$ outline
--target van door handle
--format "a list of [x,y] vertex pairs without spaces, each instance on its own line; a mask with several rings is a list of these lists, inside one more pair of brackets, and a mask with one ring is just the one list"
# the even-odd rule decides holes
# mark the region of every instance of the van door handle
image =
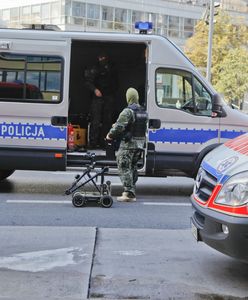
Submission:
[[161,126],[161,120],[159,119],[149,119],[149,123],[148,125],[149,129],[159,129]]
[[54,126],[67,126],[67,117],[61,116],[53,116],[51,119],[51,124]]

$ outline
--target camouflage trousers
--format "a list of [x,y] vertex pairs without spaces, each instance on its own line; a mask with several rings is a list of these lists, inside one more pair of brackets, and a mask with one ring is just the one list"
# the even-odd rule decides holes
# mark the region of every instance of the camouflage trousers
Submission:
[[120,149],[117,153],[117,164],[120,178],[124,188],[124,192],[130,192],[134,194],[135,196],[135,185],[138,179],[137,163],[141,157],[141,153],[142,153],[140,149]]

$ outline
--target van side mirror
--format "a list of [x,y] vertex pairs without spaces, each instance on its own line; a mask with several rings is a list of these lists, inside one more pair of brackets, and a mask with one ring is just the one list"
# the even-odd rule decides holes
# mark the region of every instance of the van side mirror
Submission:
[[239,105],[238,107],[234,102],[235,101],[231,101],[231,108],[234,109],[238,110],[239,109]]
[[223,103],[220,95],[219,94],[215,94],[213,95],[212,104],[212,117],[225,117],[226,115],[226,114],[223,108]]
[[159,129],[161,126],[161,120],[159,119],[149,119],[149,123],[148,125],[149,129]]

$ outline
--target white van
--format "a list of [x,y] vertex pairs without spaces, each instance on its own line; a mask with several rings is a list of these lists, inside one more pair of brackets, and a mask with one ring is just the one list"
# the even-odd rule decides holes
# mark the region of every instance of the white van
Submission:
[[[207,153],[221,143],[248,131],[248,116],[227,106],[179,48],[165,37],[145,34],[90,33],[37,30],[22,30],[0,29],[0,179],[6,178],[15,170],[65,170],[72,167],[81,168],[87,161],[87,141],[81,151],[67,151],[67,124],[72,123],[87,131],[89,124],[90,95],[84,84],[84,70],[94,63],[99,50],[106,51],[118,72],[119,84],[116,88],[115,116],[113,122],[126,104],[125,93],[127,88],[134,87],[139,91],[142,104],[146,107],[149,117],[149,126],[146,147],[140,169],[141,174],[151,176],[195,176],[202,160]],[[98,150],[96,154],[97,165],[109,165],[115,171],[115,157]]]

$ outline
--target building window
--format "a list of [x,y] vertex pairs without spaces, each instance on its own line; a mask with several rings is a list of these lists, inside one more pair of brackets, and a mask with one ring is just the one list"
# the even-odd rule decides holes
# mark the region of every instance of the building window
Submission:
[[24,6],[26,7],[22,7],[22,15],[25,16],[32,14],[31,13],[31,6]]
[[12,8],[10,11],[10,17],[11,21],[18,21],[19,19],[19,8]]
[[174,37],[178,38],[179,36],[179,17],[173,16],[169,16],[169,30],[168,32],[170,37]]
[[62,2],[62,11],[64,12],[65,16],[70,16],[71,14],[71,0],[65,0],[65,2]]
[[113,29],[113,13],[114,9],[111,7],[103,6],[102,9],[102,28]]
[[188,18],[184,18],[184,24],[183,33],[184,31],[183,38],[187,39],[193,35],[195,22],[194,19]]
[[132,23],[134,24],[136,22],[140,21],[144,21],[143,18],[143,13],[139,11],[132,11]]
[[54,18],[59,18],[61,13],[60,10],[60,3],[58,2],[52,2],[51,5],[51,17]]
[[40,5],[33,5],[31,8],[32,14],[40,14]]
[[127,25],[126,27],[128,20],[128,11],[125,9],[116,8],[115,11],[115,18],[114,29],[119,30],[127,30]]
[[21,22],[25,24],[26,23],[30,23],[31,17],[31,6],[24,6],[26,7],[22,7],[21,10]]
[[163,34],[166,36],[168,36],[169,21],[169,17],[168,15],[164,15],[163,18],[163,28],[162,26],[163,30]]
[[4,9],[2,12],[2,19],[5,21],[9,21],[10,19],[10,9]]
[[74,1],[72,3],[72,16],[77,17],[85,17],[85,3]]
[[99,5],[91,4],[87,4],[87,18],[92,19],[98,19],[96,20],[100,19],[100,7]]
[[157,14],[153,13],[147,13],[147,14],[144,21],[147,21],[152,22],[154,27],[158,26],[157,25],[156,21],[157,19]]
[[86,8],[87,22],[87,26],[90,27],[99,28],[100,11],[100,7],[99,5],[91,4],[87,4]]
[[128,19],[127,21],[127,10],[125,9],[116,8],[115,11],[115,22],[126,23],[127,23]]
[[40,13],[41,9],[40,5],[33,5],[31,8],[31,22],[34,23],[41,23],[40,18]]
[[42,4],[41,9],[41,14],[42,22],[45,21],[50,21],[50,3],[46,3],[48,4]]

